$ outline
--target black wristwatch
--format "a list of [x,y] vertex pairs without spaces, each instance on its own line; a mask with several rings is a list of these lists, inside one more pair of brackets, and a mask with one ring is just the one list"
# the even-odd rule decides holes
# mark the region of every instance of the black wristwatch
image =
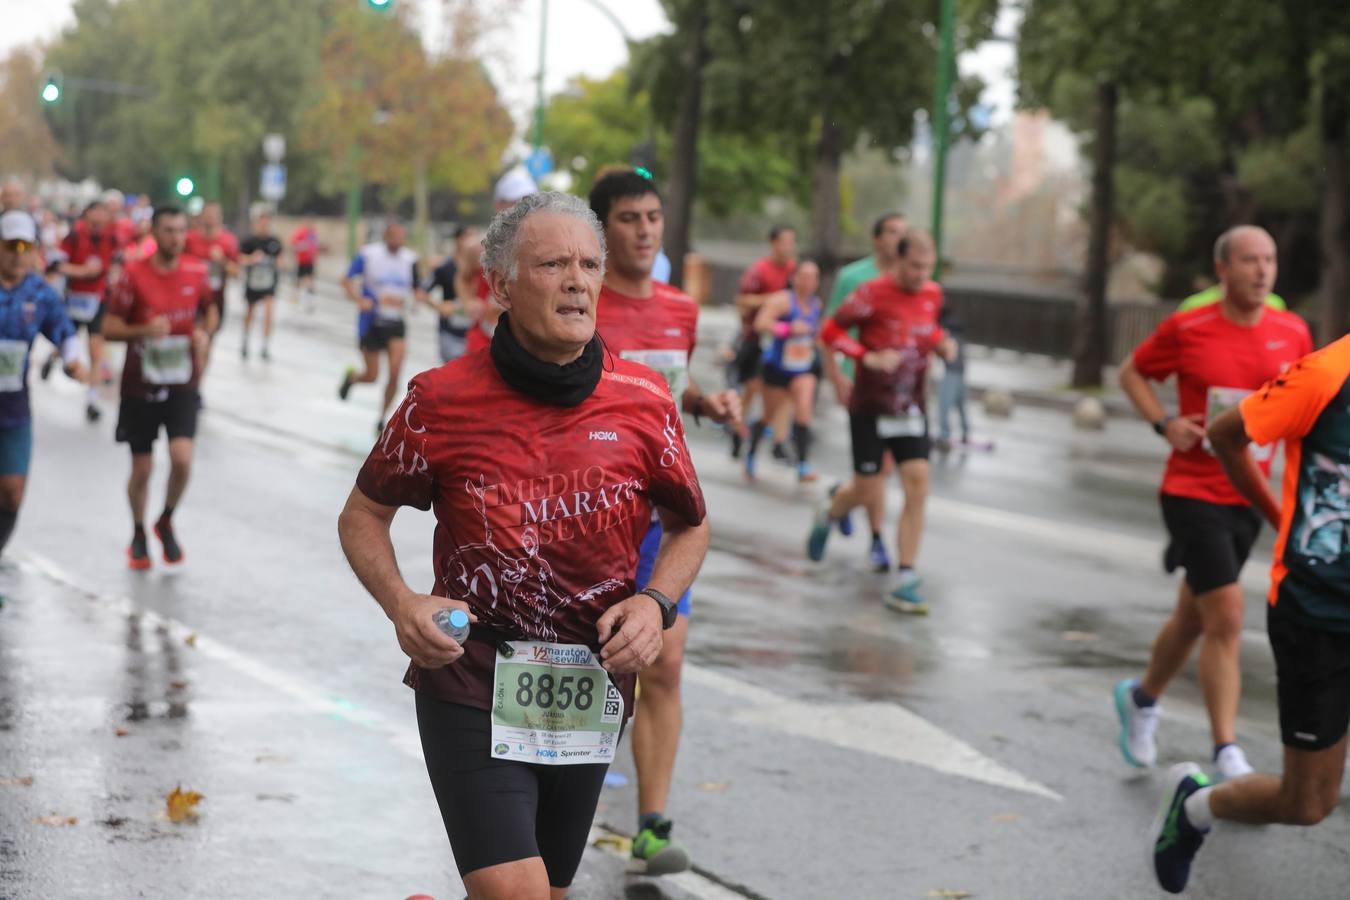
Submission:
[[1152,423],[1152,427],[1156,434],[1166,437],[1166,430],[1173,418],[1169,416],[1164,416]]
[[668,630],[676,623],[678,616],[678,608],[676,603],[663,593],[653,588],[646,588],[639,592],[652,598],[661,607],[663,630]]

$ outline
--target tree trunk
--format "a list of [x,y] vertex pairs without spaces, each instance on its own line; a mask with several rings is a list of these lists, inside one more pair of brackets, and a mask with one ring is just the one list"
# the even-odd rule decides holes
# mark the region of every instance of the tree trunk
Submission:
[[708,21],[707,0],[698,0],[686,54],[688,80],[680,101],[674,128],[672,162],[667,198],[664,246],[672,264],[671,283],[682,287],[684,258],[691,248],[692,213],[695,190],[698,136],[700,127],[703,85],[703,71],[706,61],[705,37]]
[[821,133],[816,148],[812,178],[811,251],[820,266],[822,277],[832,282],[837,263],[837,253],[840,235],[840,176],[842,153],[842,141],[840,131],[834,120],[832,100],[827,94],[821,108]]
[[1072,385],[1077,388],[1100,387],[1108,352],[1106,291],[1109,271],[1109,248],[1113,209],[1113,172],[1115,159],[1118,88],[1113,82],[1101,82],[1096,89],[1097,115],[1095,137],[1089,245],[1083,297],[1080,304],[1075,340]]
[[430,246],[429,235],[429,218],[428,214],[429,196],[427,165],[424,160],[418,159],[415,164],[413,197],[414,203],[414,240],[413,245],[425,265],[429,257]]
[[1322,297],[1322,313],[1318,331],[1319,343],[1326,344],[1343,336],[1350,327],[1350,235],[1350,216],[1347,207],[1347,121],[1350,117],[1350,99],[1335,92],[1329,84],[1323,90],[1321,117],[1322,148],[1325,176],[1320,209],[1319,235],[1322,263],[1321,293]]

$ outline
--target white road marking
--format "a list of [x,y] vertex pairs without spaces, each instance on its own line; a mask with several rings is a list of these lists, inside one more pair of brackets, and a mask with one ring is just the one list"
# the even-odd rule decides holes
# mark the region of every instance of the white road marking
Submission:
[[1063,798],[1052,790],[1000,764],[920,716],[896,704],[872,702],[829,704],[799,702],[784,698],[772,692],[686,661],[684,669],[685,680],[743,700],[748,705],[734,716],[741,721],[788,734],[923,767],[947,774],[1059,801]]

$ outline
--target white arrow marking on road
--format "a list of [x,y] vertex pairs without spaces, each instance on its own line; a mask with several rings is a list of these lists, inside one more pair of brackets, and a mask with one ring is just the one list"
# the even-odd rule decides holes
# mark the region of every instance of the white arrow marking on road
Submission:
[[685,661],[684,679],[745,701],[750,706],[736,713],[736,719],[853,751],[861,751],[902,762],[923,766],[939,772],[1060,801],[1064,798],[1052,790],[1000,764],[920,716],[898,705],[874,702],[835,704],[810,704],[783,698],[770,691]]

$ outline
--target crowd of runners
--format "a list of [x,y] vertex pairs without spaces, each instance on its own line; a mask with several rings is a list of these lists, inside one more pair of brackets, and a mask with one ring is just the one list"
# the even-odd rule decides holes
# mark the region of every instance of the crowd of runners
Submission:
[[[341,543],[355,573],[390,619],[405,654],[430,781],[470,897],[563,897],[580,863],[606,770],[622,737],[630,740],[638,778],[633,865],[654,876],[690,867],[668,812],[682,721],[681,670],[694,607],[693,586],[709,541],[709,515],[684,435],[685,420],[721,429],[752,486],[773,461],[786,463],[816,506],[806,526],[804,556],[821,562],[836,530],[849,537],[859,507],[870,534],[863,563],[882,577],[876,600],[905,615],[928,612],[919,562],[933,453],[973,446],[965,405],[963,329],[933,277],[938,251],[931,236],[894,212],[872,226],[873,253],[839,270],[825,299],[819,262],[799,255],[793,229],[773,228],[768,253],[743,272],[734,302],[741,321],[726,386],[701,385],[690,370],[699,335],[699,303],[664,280],[664,203],[649,172],[621,166],[604,169],[584,198],[541,190],[519,169],[498,181],[491,223],[460,226],[439,265],[423,265],[399,222],[390,222],[348,262],[340,285],[353,308],[360,365],[339,374],[338,397],[384,378],[375,440],[339,520]],[[1343,539],[1350,498],[1350,338],[1315,352],[1307,326],[1275,297],[1276,245],[1261,228],[1237,227],[1219,236],[1214,251],[1218,290],[1189,301],[1136,349],[1119,374],[1125,393],[1171,452],[1159,491],[1168,571],[1183,570],[1175,609],[1157,634],[1146,671],[1114,688],[1122,761],[1142,769],[1156,764],[1164,692],[1195,649],[1211,728],[1208,766],[1175,766],[1154,835],[1155,876],[1166,891],[1182,891],[1197,851],[1216,820],[1316,824],[1338,801],[1350,714],[1350,560]],[[129,567],[153,567],[152,536],[167,567],[186,559],[172,518],[190,480],[203,380],[222,339],[228,284],[242,287],[241,360],[271,361],[275,303],[288,268],[301,309],[315,308],[319,236],[308,223],[283,240],[260,210],[241,239],[225,228],[220,206],[207,203],[198,214],[109,191],[73,215],[54,216],[5,184],[0,204],[0,549],[14,530],[33,448],[27,374],[37,334],[51,342],[38,377],[60,370],[85,385],[84,416],[100,420],[98,385],[111,382],[106,342],[126,344],[115,438],[131,450]],[[1284,774],[1253,773],[1236,734],[1244,601],[1238,578],[1264,520],[1278,530],[1267,623],[1278,669]],[[402,580],[389,527],[403,505],[435,511],[434,586],[426,593]],[[852,468],[823,484],[812,452],[822,388],[847,412]],[[442,365],[403,381],[413,304],[433,310]],[[153,446],[163,432],[170,462],[162,508],[151,510]],[[885,536],[887,481],[894,474],[903,496],[893,543]],[[1278,498],[1267,485],[1277,444],[1284,443],[1284,487]],[[1179,408],[1169,411],[1152,384],[1175,376]],[[468,635],[442,630],[443,609],[467,613]]]

